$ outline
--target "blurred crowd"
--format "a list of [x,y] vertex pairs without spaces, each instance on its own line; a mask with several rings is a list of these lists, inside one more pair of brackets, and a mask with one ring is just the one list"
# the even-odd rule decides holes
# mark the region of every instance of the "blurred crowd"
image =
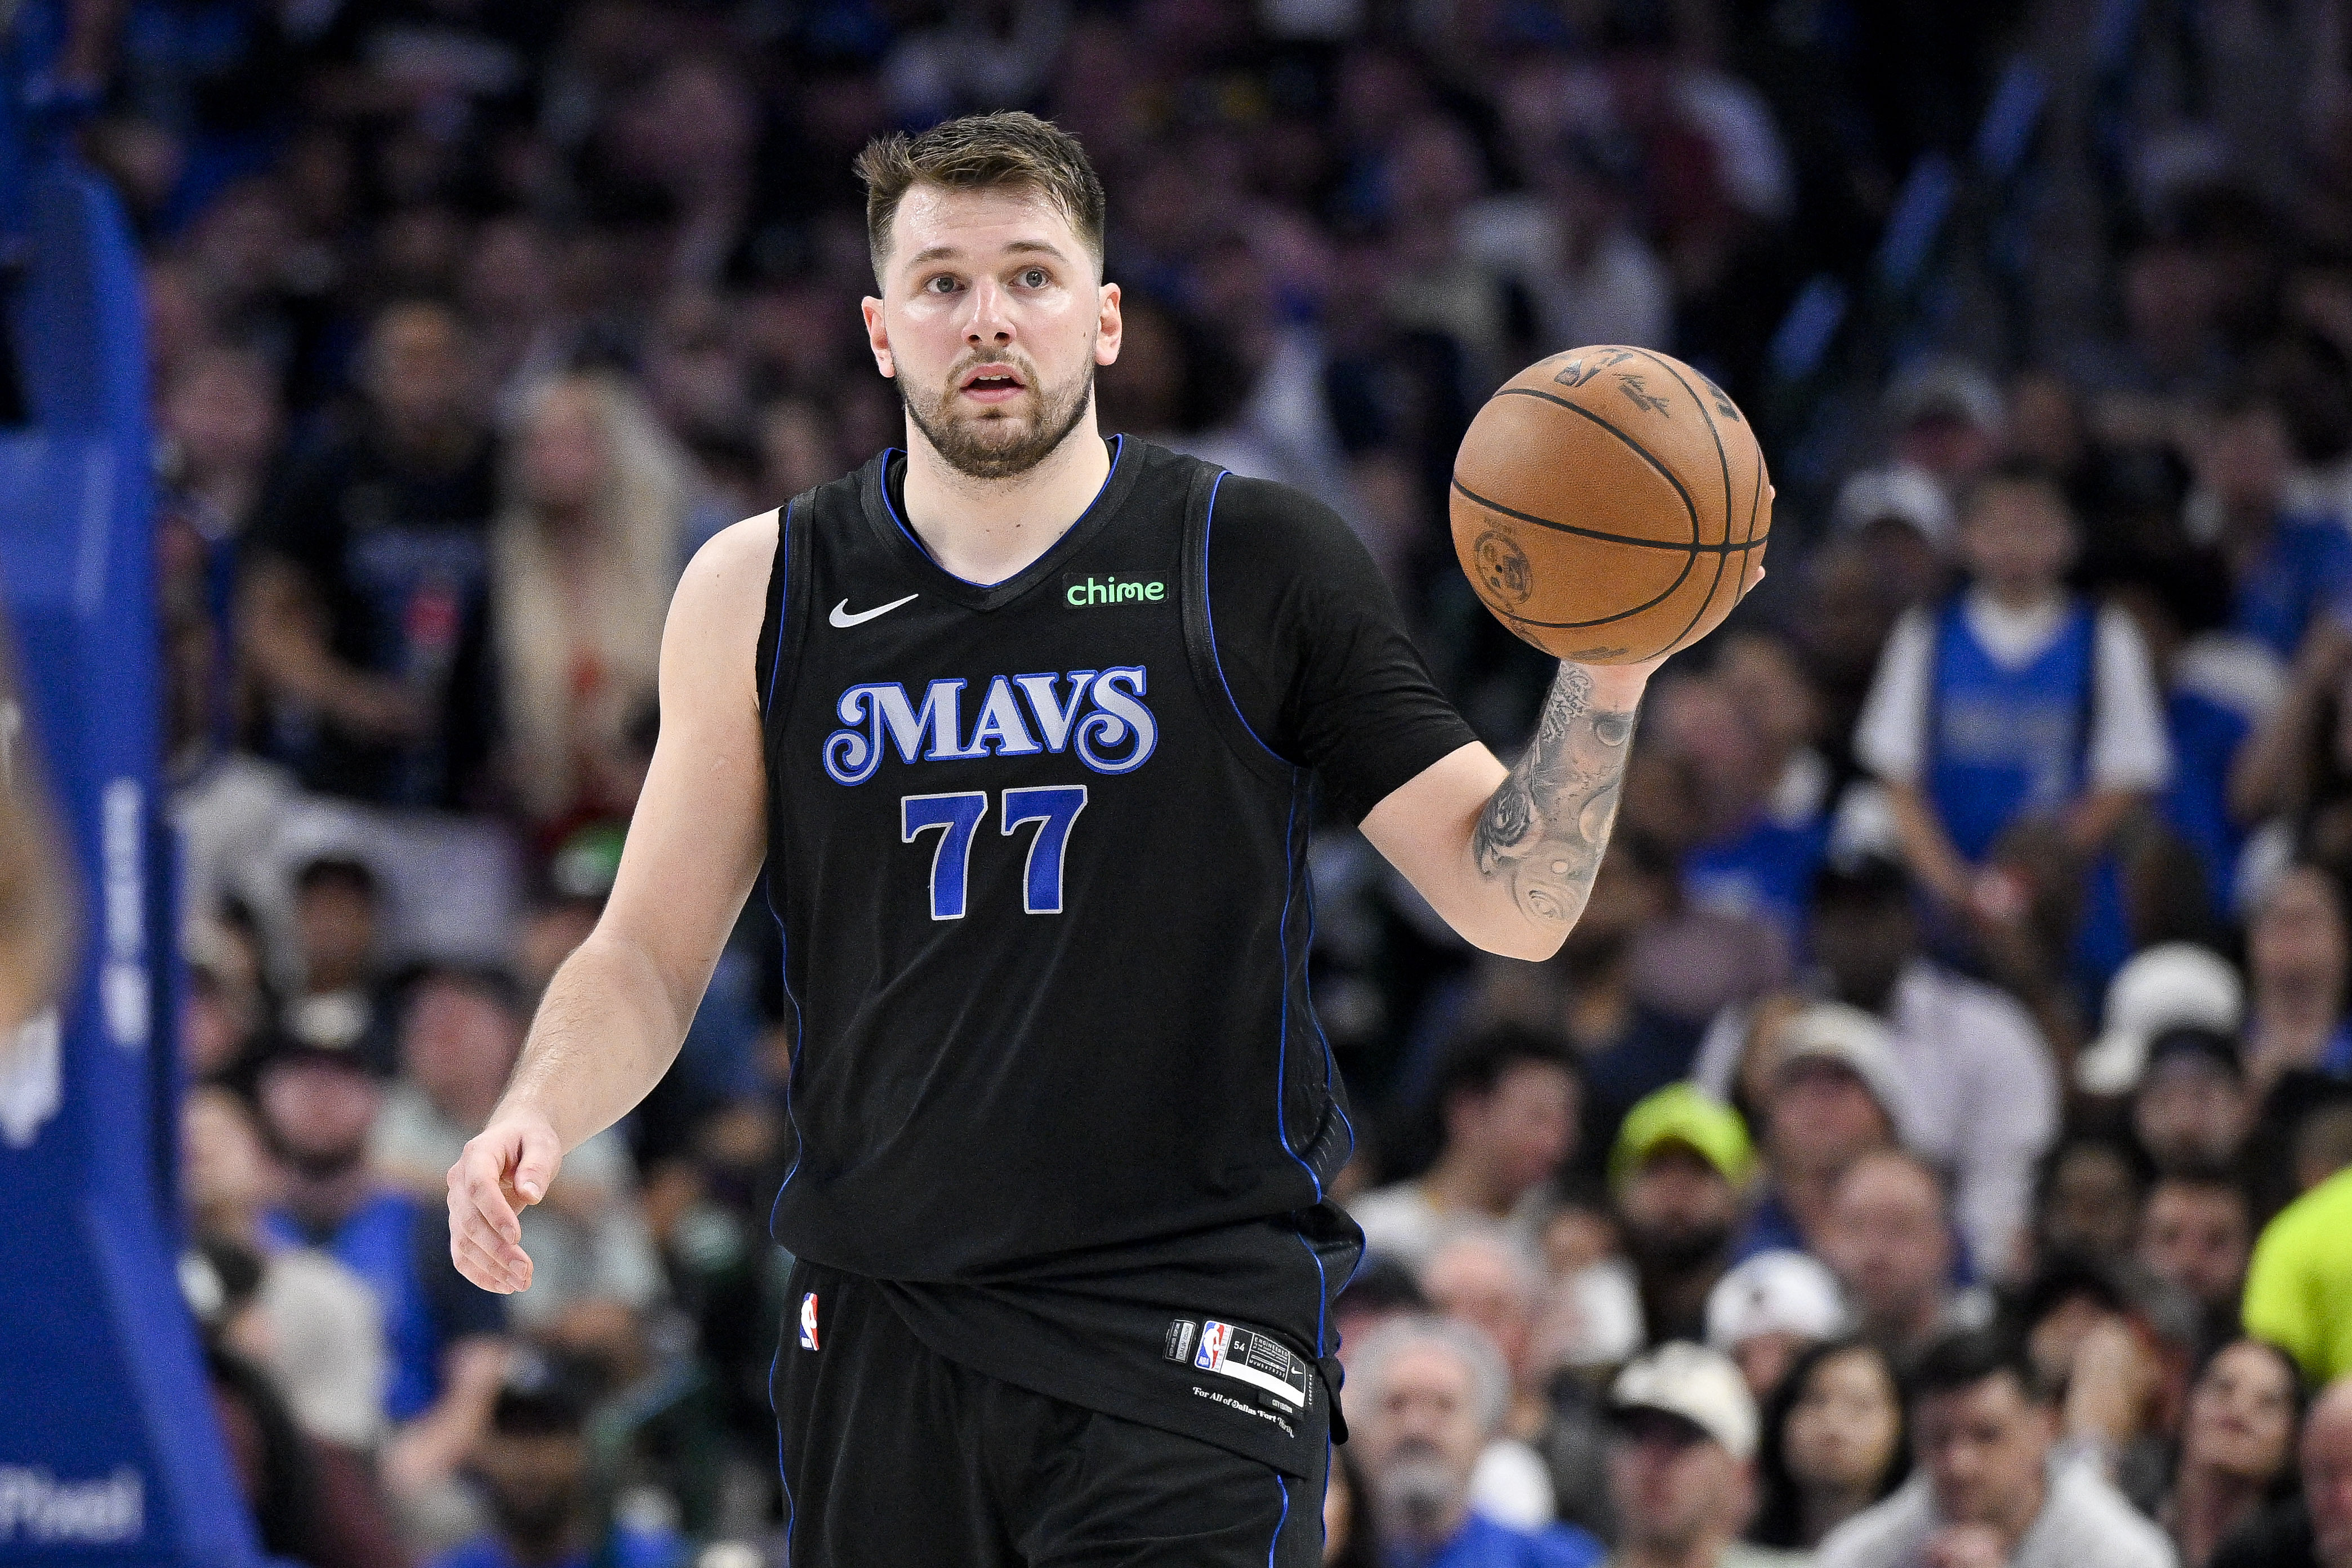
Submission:
[[1343,1193],[1371,1248],[1340,1303],[1351,1426],[1327,1511],[1334,1563],[1745,1568],[1818,1552],[1826,1568],[2352,1568],[2352,60],[2339,7],[2315,0],[1955,5],[1729,0],[126,0],[119,58],[83,136],[142,242],[159,466],[169,762],[185,852],[185,1289],[207,1331],[219,1408],[272,1555],[320,1565],[772,1563],[782,1518],[765,1389],[786,1263],[763,1231],[782,1150],[780,955],[754,900],[671,1075],[639,1112],[575,1152],[525,1228],[533,1288],[493,1299],[448,1264],[441,1174],[498,1097],[541,987],[596,919],[659,725],[653,679],[668,592],[702,540],[905,439],[856,312],[871,283],[853,153],[875,134],[982,108],[1031,107],[1082,136],[1106,183],[1127,338],[1098,385],[1103,423],[1318,495],[1362,537],[1465,716],[1506,752],[1522,742],[1550,669],[1486,616],[1452,562],[1444,489],[1460,433],[1491,388],[1537,356],[1598,341],[1660,346],[1700,366],[1753,415],[1780,487],[1770,579],[1726,628],[1655,680],[1593,902],[1556,960],[1535,965],[1473,953],[1339,820],[1318,835],[1317,1003],[1365,1130]]

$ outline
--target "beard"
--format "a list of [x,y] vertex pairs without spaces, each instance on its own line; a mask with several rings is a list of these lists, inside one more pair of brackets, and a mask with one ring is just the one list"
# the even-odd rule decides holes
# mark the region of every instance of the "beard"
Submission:
[[1730,1242],[1731,1233],[1728,1224],[1675,1222],[1668,1225],[1627,1227],[1626,1248],[1639,1267],[1670,1275],[1685,1274],[1709,1265]]
[[1018,365],[1025,384],[1024,399],[1013,406],[1027,414],[1026,419],[1001,414],[961,416],[951,412],[961,371],[950,377],[949,392],[938,396],[917,392],[903,376],[895,379],[909,420],[953,470],[974,479],[1003,479],[1032,470],[1064,442],[1089,407],[1096,369],[1090,357],[1082,372],[1065,387],[1052,390],[1042,386],[1030,365]]
[[1371,1481],[1375,1509],[1391,1531],[1418,1542],[1433,1540],[1465,1491],[1461,1482],[1434,1445],[1408,1438],[1399,1444]]

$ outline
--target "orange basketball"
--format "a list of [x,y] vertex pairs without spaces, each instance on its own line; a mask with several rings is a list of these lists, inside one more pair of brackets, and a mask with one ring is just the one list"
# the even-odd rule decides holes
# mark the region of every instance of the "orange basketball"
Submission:
[[1524,370],[1493,395],[1475,418],[1457,453],[1449,502],[1457,559],[1483,602],[1516,636],[1556,657],[1595,664],[1637,663],[1686,646],[1717,626],[1758,576],[1770,523],[1769,483],[1753,428],[1724,393],[1689,366],[1654,351],[1607,344],[1555,354]]

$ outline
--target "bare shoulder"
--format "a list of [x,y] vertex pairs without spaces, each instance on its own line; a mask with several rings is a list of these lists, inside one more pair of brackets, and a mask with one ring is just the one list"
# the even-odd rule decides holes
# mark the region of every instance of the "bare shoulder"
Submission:
[[749,689],[778,539],[778,514],[773,510],[732,524],[709,539],[694,555],[677,584],[665,632],[662,658],[665,686],[676,679],[680,689],[665,692],[665,702],[738,682]]
[[715,534],[697,551],[681,578],[675,602],[680,606],[692,603],[699,612],[762,605],[778,542],[779,513],[773,510],[732,524]]

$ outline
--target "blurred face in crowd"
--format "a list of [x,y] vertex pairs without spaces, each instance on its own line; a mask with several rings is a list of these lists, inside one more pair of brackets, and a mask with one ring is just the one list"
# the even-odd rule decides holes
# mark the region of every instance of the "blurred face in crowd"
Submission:
[[484,1434],[471,1456],[471,1468],[478,1478],[502,1537],[538,1554],[560,1547],[578,1515],[585,1488],[588,1458],[586,1441],[577,1433],[505,1433],[493,1430]]
[[1815,740],[1821,722],[1819,701],[1790,646],[1778,637],[1748,632],[1729,638],[1718,651],[1714,677],[1745,722],[1755,730],[1771,757],[1781,762]]
[[1900,1339],[1922,1329],[1941,1302],[1951,1268],[1953,1242],[1944,1212],[1942,1192],[1934,1178],[1905,1156],[1879,1152],[1862,1158],[1839,1183],[1822,1243],[1823,1258],[1850,1293],[1865,1326],[1874,1333]]
[[2207,1366],[2190,1390],[2182,1434],[2181,1465],[2207,1468],[2258,1486],[2268,1486],[2294,1461],[2294,1373],[2278,1352],[2249,1341],[2240,1341],[2221,1351]]
[[2338,1378],[2324,1390],[2311,1409],[2301,1447],[2301,1467],[2305,1495],[2310,1512],[2315,1538],[2315,1555],[2324,1568],[2352,1568],[2352,1378]]
[[2117,1150],[2095,1143],[2079,1145],[2063,1152],[2051,1170],[2042,1216],[2042,1237],[2050,1250],[2098,1260],[2115,1260],[2127,1255],[2133,1246],[2139,1219],[2140,1195],[2133,1172]]
[[2257,1014],[2269,1003],[2289,1005],[2337,998],[2343,986],[2347,951],[2345,922],[2336,895],[2323,871],[2299,865],[2282,874],[2257,910],[2248,930],[2249,978]]
[[409,1002],[402,1033],[401,1059],[404,1074],[446,1115],[468,1131],[475,1130],[493,1108],[520,1048],[521,1023],[503,1003],[475,985],[443,978],[422,982]]
[[2273,408],[2258,405],[2230,414],[2213,421],[2201,458],[2201,479],[2227,512],[2242,514],[2267,522],[2279,505],[2292,455],[2284,423]]
[[566,379],[550,386],[532,409],[523,429],[519,470],[527,504],[542,513],[578,514],[592,508],[605,482],[608,465],[604,409],[594,387],[583,379]]
[[268,462],[282,426],[278,393],[265,364],[252,354],[236,351],[210,351],[196,356],[172,384],[163,407],[163,423],[195,479],[225,472],[252,472]]
[[865,318],[877,363],[898,386],[910,425],[952,468],[971,479],[1004,479],[1025,473],[1059,447],[1091,413],[1095,370],[1116,360],[1119,343],[1118,288],[1098,281],[1097,263],[1059,207],[1041,194],[1014,190],[952,190],[918,182],[902,198],[892,219],[890,249],[878,261],[883,296],[864,300]]
[[1870,1011],[1881,1011],[1889,1000],[1903,966],[1917,950],[1916,921],[1906,900],[1840,898],[1818,905],[1814,913],[1813,942],[1815,955],[1829,974],[1837,999]]
[[1989,480],[1972,500],[1962,518],[1958,538],[1961,558],[1977,581],[2003,602],[2027,603],[2050,594],[2059,586],[2074,552],[2074,523],[2063,500],[2043,484],[2004,479]]
[[1664,1411],[1634,1410],[1617,1415],[1609,1453],[1610,1483],[1619,1515],[1621,1545],[1664,1555],[1684,1553],[1708,1533],[1725,1530],[1738,1517],[1746,1489],[1746,1468],[1718,1442],[1688,1419]]
[[1425,1541],[1444,1540],[1459,1521],[1467,1498],[1470,1476],[1490,1436],[1471,1366],[1442,1342],[1423,1341],[1402,1347],[1386,1361],[1378,1382],[1365,1390],[1361,1414],[1350,1405],[1351,1440],[1375,1508],[1393,1532]]
[[243,1101],[226,1089],[200,1088],[190,1090],[182,1109],[182,1163],[184,1200],[200,1223],[236,1223],[239,1216],[249,1215],[267,1205],[276,1190],[276,1174],[259,1132]]
[[342,877],[320,877],[298,891],[295,912],[306,981],[312,991],[341,989],[363,982],[376,935],[376,900],[372,890]]
[[1523,1061],[1507,1067],[1488,1091],[1465,1090],[1453,1095],[1446,1107],[1445,1128],[1449,1152],[1459,1151],[1485,1170],[1492,1187],[1515,1198],[1553,1177],[1572,1152],[1580,1109],[1580,1088],[1569,1070],[1549,1062]]
[[1884,1356],[1870,1349],[1854,1349],[1827,1357],[1814,1365],[1790,1410],[1783,1434],[1783,1447],[1790,1474],[1801,1488],[1826,1492],[1873,1493],[1895,1460],[1901,1428],[1899,1393]]
[[1507,1366],[1517,1373],[1526,1362],[1541,1280],[1533,1261],[1518,1255],[1508,1243],[1491,1237],[1473,1235],[1444,1245],[1433,1255],[1422,1276],[1423,1289],[1436,1310],[1483,1331],[1501,1352]]
[[2204,1307],[2212,1308],[2234,1301],[2244,1279],[2252,1240],[2247,1199],[2234,1187],[2210,1182],[2168,1181],[2158,1184],[2142,1215],[2138,1251],[2139,1263],[2151,1274],[2181,1289]]
[[1730,1182],[1699,1152],[1685,1144],[1668,1143],[1655,1150],[1628,1178],[1619,1201],[1631,1247],[1637,1260],[1674,1268],[1691,1267],[1708,1259],[1727,1242],[1737,1217],[1738,1199]]
[[1987,1525],[2014,1541],[2039,1511],[2044,1491],[2044,1466],[2056,1433],[2052,1411],[2029,1397],[2013,1373],[2002,1371],[1961,1388],[1924,1394],[1915,1405],[1913,1427],[1916,1463],[1928,1478],[1937,1510],[1947,1522]]
[[476,416],[476,391],[470,347],[459,319],[440,305],[419,303],[394,306],[379,317],[370,339],[366,363],[366,389],[395,447],[434,447],[472,428]]
[[2158,1167],[2227,1165],[2236,1156],[2246,1131],[2250,1109],[2244,1081],[2216,1064],[2184,1055],[2162,1058],[2149,1068],[2133,1102],[2134,1131]]
[[375,1081],[355,1066],[297,1058],[269,1066],[259,1078],[258,1095],[263,1121],[283,1158],[296,1173],[314,1180],[330,1180],[345,1173],[364,1157],[368,1137],[381,1105],[381,1092]]
[[1775,1075],[1768,1111],[1768,1127],[1774,1163],[1794,1173],[1840,1170],[1870,1151],[1893,1147],[1895,1141],[1892,1120],[1855,1071],[1838,1060],[1818,1056],[1804,1056],[1783,1062]]
[[1792,1330],[1770,1330],[1745,1336],[1728,1348],[1727,1354],[1739,1369],[1750,1393],[1760,1405],[1779,1386],[1795,1362],[1816,1342],[1813,1337]]

